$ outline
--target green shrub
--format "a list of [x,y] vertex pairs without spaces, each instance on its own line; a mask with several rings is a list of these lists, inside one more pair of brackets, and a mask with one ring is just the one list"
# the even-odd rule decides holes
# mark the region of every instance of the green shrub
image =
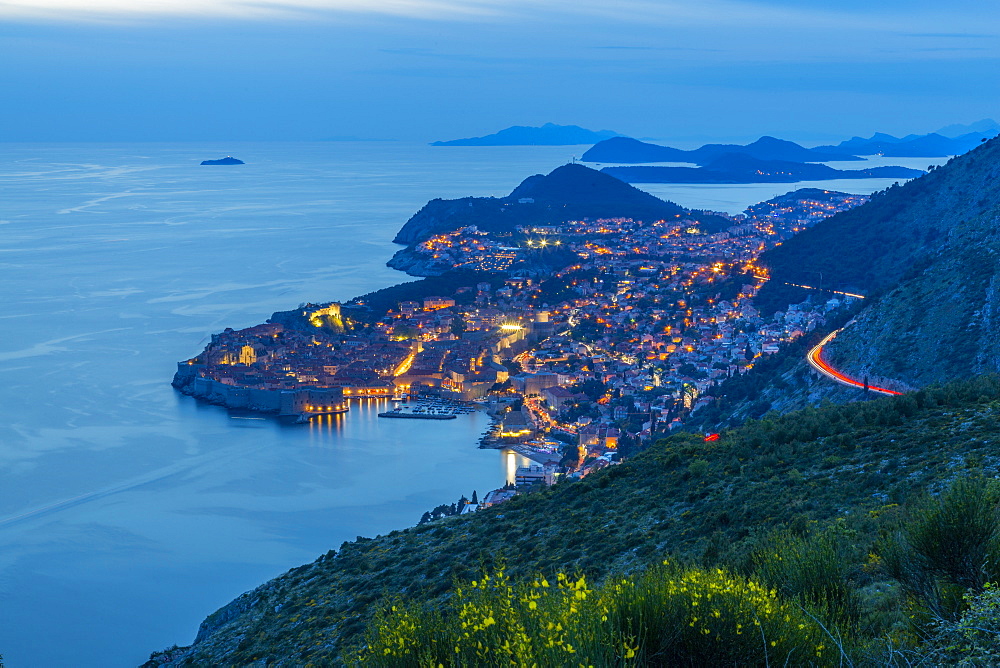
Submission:
[[965,601],[968,607],[957,621],[940,620],[934,626],[933,634],[926,643],[928,650],[923,661],[929,665],[975,666],[1000,666],[1000,588],[987,583],[980,595],[966,594]]
[[753,555],[753,572],[760,580],[786,596],[798,599],[822,618],[837,626],[855,625],[860,615],[860,605],[856,588],[850,580],[851,565],[858,560],[852,549],[849,537],[840,532],[829,530],[821,534],[802,537],[784,531],[774,535],[768,546]]
[[583,579],[560,574],[553,584],[540,577],[528,584],[513,584],[501,571],[459,588],[442,610],[427,606],[395,604],[379,612],[368,629],[366,647],[357,657],[359,664],[397,667],[450,666],[555,666],[559,665],[628,666],[839,665],[844,658],[834,638],[803,608],[760,583],[717,569],[689,569],[666,563],[634,577],[610,581],[595,590]]
[[925,502],[918,507],[894,538],[888,542],[883,551],[885,564],[890,574],[925,605],[933,615],[954,619],[963,607],[962,598],[967,589],[978,594],[986,582],[1000,578],[1000,516],[998,512],[998,491],[997,484],[976,476],[956,480],[939,498]]

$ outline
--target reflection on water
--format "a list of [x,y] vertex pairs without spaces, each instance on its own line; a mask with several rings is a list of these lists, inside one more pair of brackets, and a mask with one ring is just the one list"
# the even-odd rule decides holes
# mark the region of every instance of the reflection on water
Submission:
[[346,414],[327,414],[325,415],[318,415],[311,418],[308,423],[308,427],[310,434],[310,446],[328,446],[334,441],[334,437],[342,435]]
[[508,484],[513,484],[515,481],[517,468],[526,467],[538,464],[534,461],[510,449],[505,449],[501,451],[501,460],[504,473],[505,479]]

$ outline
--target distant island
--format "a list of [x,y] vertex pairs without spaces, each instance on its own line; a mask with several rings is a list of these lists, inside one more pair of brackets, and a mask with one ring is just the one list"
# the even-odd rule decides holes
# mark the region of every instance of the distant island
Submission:
[[984,141],[996,136],[1000,130],[995,128],[967,133],[954,137],[949,137],[936,132],[923,135],[909,135],[899,138],[883,133],[875,133],[871,138],[854,137],[835,146],[820,146],[815,149],[836,153],[841,152],[848,154],[871,155],[879,155],[889,157],[945,157],[962,154],[974,148]]
[[543,145],[555,146],[568,145],[591,144],[620,135],[616,132],[608,130],[593,131],[574,125],[559,125],[547,123],[540,127],[528,126],[513,126],[486,136],[431,142],[431,146],[510,146]]
[[983,119],[969,124],[951,124],[936,131],[937,134],[952,138],[958,137],[965,134],[976,132],[981,133],[992,132],[995,134],[1000,132],[1000,123],[992,119]]
[[693,150],[686,150],[644,142],[626,137],[615,137],[598,143],[583,154],[582,160],[586,162],[628,163],[679,162],[706,165],[727,154],[743,154],[761,160],[778,160],[794,162],[819,162],[863,159],[843,152],[820,150],[830,147],[822,147],[814,149],[806,148],[796,143],[768,136],[764,136],[754,142],[746,145],[732,144],[707,144]]
[[211,160],[205,160],[200,163],[202,165],[241,165],[246,164],[241,160],[237,159],[231,156],[226,157],[221,159]]
[[715,184],[786,183],[810,180],[883,178],[896,178],[907,179],[921,176],[924,171],[897,166],[886,166],[855,170],[840,170],[825,165],[774,160],[760,160],[744,154],[725,154],[704,167],[619,166],[602,168],[601,172],[630,183],[682,183]]

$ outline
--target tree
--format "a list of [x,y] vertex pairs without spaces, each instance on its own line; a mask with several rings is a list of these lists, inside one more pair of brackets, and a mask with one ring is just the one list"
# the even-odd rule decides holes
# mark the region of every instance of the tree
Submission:
[[607,385],[598,379],[588,379],[574,384],[571,389],[575,392],[584,394],[592,401],[597,401],[600,397],[604,395],[607,390]]
[[471,501],[472,504],[479,504],[478,496],[476,490],[474,490],[473,493]]
[[703,379],[707,377],[706,373],[697,369],[692,363],[684,363],[678,368],[678,372],[683,375],[693,378],[699,379]]

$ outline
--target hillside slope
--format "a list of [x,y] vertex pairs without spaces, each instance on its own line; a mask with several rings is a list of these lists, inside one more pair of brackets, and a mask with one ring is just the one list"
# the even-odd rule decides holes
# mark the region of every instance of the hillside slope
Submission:
[[527,178],[505,198],[483,198],[471,197],[454,200],[433,199],[407,221],[394,239],[394,243],[409,244],[421,241],[436,233],[455,230],[468,225],[475,225],[487,232],[510,233],[519,225],[555,225],[570,220],[607,217],[630,217],[635,219],[653,221],[685,212],[683,208],[671,202],[666,202],[612,177],[578,164],[566,164],[545,175],[535,175]]
[[993,342],[1000,323],[1000,297],[995,289],[1000,275],[1000,139],[995,139],[920,178],[871,197],[870,203],[831,217],[763,256],[761,262],[771,270],[772,280],[760,293],[758,303],[764,307],[797,301],[782,283],[802,283],[873,295],[857,318],[826,350],[832,364],[852,376],[888,379],[913,387],[1000,369],[1000,357]]
[[148,665],[293,665],[333,663],[358,638],[374,608],[385,596],[404,595],[412,599],[440,600],[450,592],[454,578],[471,579],[503,558],[508,574],[517,577],[579,571],[594,581],[615,573],[633,573],[670,555],[707,564],[736,563],[772,529],[842,522],[863,555],[883,530],[871,522],[874,516],[974,467],[995,476],[1000,466],[1000,378],[989,376],[970,382],[857,404],[811,408],[781,417],[770,416],[723,434],[721,440],[705,443],[699,435],[680,434],[659,442],[646,452],[576,483],[564,483],[487,510],[345,544],[311,564],[296,568],[225,606],[205,620],[194,646],[160,655]]

